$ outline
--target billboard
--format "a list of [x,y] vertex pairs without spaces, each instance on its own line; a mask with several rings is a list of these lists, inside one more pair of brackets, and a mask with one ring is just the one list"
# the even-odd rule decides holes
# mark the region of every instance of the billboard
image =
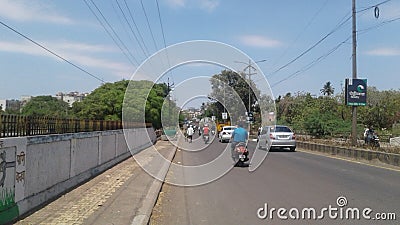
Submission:
[[345,101],[346,105],[351,106],[365,106],[367,103],[367,79],[355,79],[347,78],[345,81]]

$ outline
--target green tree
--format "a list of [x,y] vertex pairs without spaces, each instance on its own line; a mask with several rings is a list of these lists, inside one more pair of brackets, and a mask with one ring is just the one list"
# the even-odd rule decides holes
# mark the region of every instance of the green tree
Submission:
[[121,120],[122,116],[122,105],[126,88],[129,82],[128,80],[123,80],[113,83],[107,83],[103,85],[96,89],[80,102],[75,102],[73,105],[73,111],[75,116],[82,119],[110,120]]
[[[178,122],[179,110],[174,101],[170,100],[168,93],[168,87],[165,83],[155,84],[152,82],[143,80],[141,81],[131,81],[125,95],[124,106],[124,119],[130,121],[143,122],[144,120],[153,124],[156,129],[166,126],[174,126],[173,122]],[[166,124],[162,124],[163,120]]]
[[360,123],[377,128],[386,128],[390,129],[392,126],[400,121],[400,91],[390,90],[380,91],[374,87],[368,87],[367,98],[367,106],[358,107],[358,115]]
[[329,81],[322,87],[324,88],[320,89],[321,94],[328,96],[332,96],[334,93],[334,88],[332,86],[331,82]]
[[45,116],[49,117],[66,118],[68,114],[69,108],[69,107],[68,103],[51,96],[36,96],[38,97],[33,97],[22,109],[21,115],[32,116]]
[[[215,113],[216,117],[221,119],[221,115],[225,107],[229,111],[231,117],[237,118],[244,115],[245,111],[254,111],[257,100],[256,96],[260,96],[260,91],[257,90],[256,86],[253,81],[250,81],[250,101],[250,110],[249,107],[249,86],[245,78],[245,74],[240,74],[230,70],[224,70],[219,74],[214,74],[210,80],[212,91],[209,97],[212,99],[217,101],[213,103],[216,106],[211,108],[217,111]],[[244,109],[242,110],[236,108],[243,105]]]
[[[81,102],[75,102],[73,106],[74,114],[79,118],[105,120],[122,120],[122,114],[125,113],[125,117],[130,121],[143,122],[143,121],[152,123],[155,128],[161,128],[162,126],[161,122],[162,116],[165,116],[165,121],[171,121],[170,117],[176,118],[178,114],[175,103],[167,98],[168,92],[168,88],[165,83],[155,84],[150,81],[133,81],[124,80],[113,83],[107,83],[96,89]],[[123,113],[123,107],[125,108]],[[162,108],[164,111],[162,114]]]

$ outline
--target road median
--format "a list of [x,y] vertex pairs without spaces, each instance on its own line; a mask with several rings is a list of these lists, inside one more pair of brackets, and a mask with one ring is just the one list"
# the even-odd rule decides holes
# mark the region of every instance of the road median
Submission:
[[382,152],[380,151],[368,150],[366,149],[352,148],[341,146],[335,146],[317,143],[301,141],[297,141],[297,147],[307,150],[312,151],[333,155],[359,160],[376,161],[387,164],[392,166],[396,166],[400,167],[400,154]]

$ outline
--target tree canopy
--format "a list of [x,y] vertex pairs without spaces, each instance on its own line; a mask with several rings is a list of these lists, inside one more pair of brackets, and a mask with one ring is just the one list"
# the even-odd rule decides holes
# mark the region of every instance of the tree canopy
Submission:
[[82,119],[110,120],[121,120],[122,116],[122,104],[126,88],[129,82],[128,80],[124,80],[113,83],[107,83],[103,85],[96,89],[80,102],[75,102],[72,109],[75,116]]
[[[351,107],[344,105],[344,93],[340,93],[332,97],[333,91],[329,91],[332,83],[327,82],[320,91],[323,96],[313,96],[309,93],[304,93],[300,92],[295,94],[289,93],[276,99],[278,123],[286,124],[291,126],[298,131],[304,131],[315,136],[325,136],[339,134],[349,134],[351,130]],[[367,96],[367,106],[359,106],[357,112],[357,119],[360,127],[367,126],[372,126],[378,129],[391,129],[392,126],[400,122],[400,91],[390,90],[380,91],[373,87],[368,87]]]
[[21,113],[22,115],[31,116],[42,116],[53,117],[66,118],[68,114],[69,107],[68,103],[51,96],[39,96],[35,97],[32,97],[30,101],[23,107]]

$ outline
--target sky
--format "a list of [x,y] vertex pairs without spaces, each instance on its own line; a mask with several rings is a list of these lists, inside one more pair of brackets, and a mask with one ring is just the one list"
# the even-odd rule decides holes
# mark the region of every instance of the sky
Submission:
[[[345,79],[352,77],[352,47],[351,0],[282,0],[278,1],[264,0],[110,0],[77,0],[73,1],[57,0],[0,0],[0,99],[18,99],[23,95],[54,95],[59,92],[90,92],[105,82],[114,82],[124,79],[131,79],[140,66],[144,64],[148,58],[167,47],[195,40],[207,40],[223,43],[241,51],[254,62],[259,60],[257,74],[266,78],[274,97],[288,93],[307,92],[319,96],[320,90],[326,82],[330,81],[335,89],[335,93],[340,93]],[[358,0],[356,5],[357,15],[357,74],[359,78],[368,78],[368,86],[374,86],[379,90],[400,89],[400,0]],[[198,76],[211,76],[226,68],[222,65],[214,65],[197,63],[178,66],[162,76],[156,82],[169,82],[176,86],[188,79]],[[240,71],[246,67],[247,59],[241,58],[233,69]],[[201,82],[197,88],[210,89],[205,82]],[[186,99],[179,96],[185,94],[180,92],[173,97],[178,100]],[[379,7],[379,18],[375,16],[375,5]],[[166,54],[164,62],[175,61]],[[188,87],[187,92],[194,87]]]

